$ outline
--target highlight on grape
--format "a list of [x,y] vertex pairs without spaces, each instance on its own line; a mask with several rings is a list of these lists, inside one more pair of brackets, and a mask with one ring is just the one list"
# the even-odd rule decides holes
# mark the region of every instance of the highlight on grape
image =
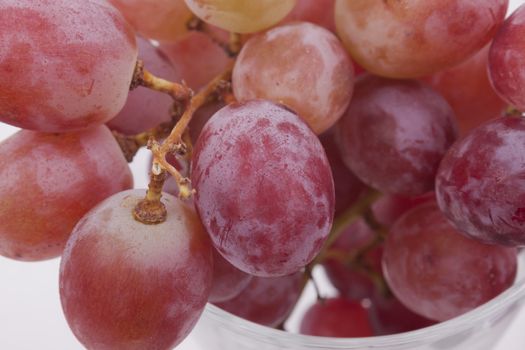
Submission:
[[[0,122],[23,129],[0,143],[0,255],[17,261],[40,261],[60,257],[59,300],[72,333],[86,349],[174,349],[192,331],[208,302],[245,320],[285,332],[338,338],[371,337],[417,330],[456,318],[494,299],[516,282],[519,249],[525,240],[525,5],[508,14],[508,0],[257,0],[0,0]],[[134,188],[129,164],[143,147],[150,151],[149,188]],[[296,328],[286,322],[309,285],[317,292]],[[313,271],[323,271],[337,295],[328,295],[315,279]]]

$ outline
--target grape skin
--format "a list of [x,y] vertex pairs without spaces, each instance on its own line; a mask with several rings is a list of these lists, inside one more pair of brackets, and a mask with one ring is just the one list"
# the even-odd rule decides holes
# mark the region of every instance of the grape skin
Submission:
[[265,277],[286,275],[297,271],[311,261],[319,251],[331,228],[334,211],[334,188],[328,161],[319,140],[296,114],[280,106],[261,99],[238,104],[231,104],[217,112],[206,124],[195,146],[192,167],[192,183],[197,192],[194,198],[198,212],[215,246],[228,261],[238,268],[248,273]]
[[303,317],[300,327],[300,333],[308,335],[330,337],[365,337],[372,336],[373,332],[370,324],[367,311],[359,302],[349,300],[342,298],[332,298],[324,300],[318,301],[309,308]]
[[440,208],[459,230],[472,237],[488,243],[512,246],[525,245],[525,210],[524,206],[525,194],[524,167],[525,161],[525,119],[521,117],[502,117],[486,123],[474,130],[451,147],[442,161],[436,177],[436,194]]
[[192,17],[192,13],[186,5],[184,0],[108,0],[112,5],[119,9],[126,19],[134,28],[139,33],[144,37],[166,42],[171,42],[175,41],[188,32],[187,23]]
[[335,5],[335,0],[298,0],[295,6],[292,10],[281,22],[281,24],[296,21],[306,21],[321,26],[334,33],[336,32],[334,11]]
[[337,124],[338,141],[343,161],[364,183],[385,193],[409,196],[420,195],[433,189],[435,175],[442,157],[457,137],[457,128],[452,109],[442,97],[430,88],[418,81],[404,80],[394,80],[366,75],[358,79],[352,101],[347,111]]
[[44,3],[32,0],[1,0],[0,5],[0,71],[2,75],[0,82],[0,121],[26,129],[50,132],[70,131],[104,123],[116,115],[125,103],[137,56],[137,51],[134,33],[119,13],[105,1],[57,0]]
[[521,110],[525,110],[525,95],[523,92],[525,89],[525,70],[523,62],[525,61],[525,5],[522,5],[505,21],[495,37],[491,46],[489,56],[489,72],[492,84],[500,96],[506,101]]
[[517,249],[485,244],[462,235],[448,222],[435,203],[426,203],[413,209],[402,216],[391,229],[385,243],[383,258],[383,270],[387,282],[396,297],[409,309],[431,320],[444,321],[460,315],[479,306],[495,297],[511,286],[515,279],[517,268]]
[[501,115],[504,109],[506,104],[495,92],[490,82],[487,71],[488,57],[490,45],[487,45],[472,57],[456,66],[441,71],[433,75],[426,80],[430,85],[444,97],[454,110],[461,135],[465,135],[470,130],[489,120]]
[[81,131],[64,134],[51,134],[22,130],[0,143],[0,222],[0,254],[16,260],[32,261],[53,258],[60,255],[73,228],[81,217],[99,202],[115,193],[131,188],[133,184],[133,177],[118,145],[105,125]]
[[[146,131],[155,127],[164,122],[170,121],[171,117],[171,110],[173,103],[173,99],[169,96],[152,90],[145,87],[140,86],[129,93],[125,106],[118,115],[106,124],[109,128],[127,135],[134,135]],[[139,57],[143,62],[146,69],[155,75],[171,81],[177,82],[181,80],[165,55],[144,38],[137,37],[137,42],[139,50]]]
[[240,102],[257,98],[269,99],[286,105],[298,113],[318,135],[332,126],[347,108],[353,92],[354,78],[353,66],[347,54],[336,36],[322,27],[306,22],[300,22],[281,26],[254,37],[247,41],[240,53],[234,67],[232,78],[234,95]]
[[297,0],[259,0],[255,1],[237,0],[185,0],[188,6],[194,14],[204,21],[225,30],[236,33],[254,33],[268,28],[277,23],[282,19],[291,11]]
[[337,0],[335,11],[337,32],[354,59],[368,71],[378,75],[394,78],[416,78],[431,74],[447,67],[452,66],[466,59],[487,44],[494,35],[503,21],[508,7],[508,0],[428,0],[424,1],[412,0],[401,1],[381,0]]
[[146,225],[134,220],[131,209],[145,196],[145,190],[131,190],[116,194],[100,204],[86,215],[75,228],[64,252],[60,268],[60,295],[64,313],[73,332],[80,342],[89,349],[105,350],[122,349],[170,349],[182,341],[194,326],[203,310],[211,287],[213,262],[210,243],[193,209],[172,196],[164,194],[162,201],[167,207],[168,214],[166,222],[155,225]]
[[282,323],[290,313],[297,302],[302,291],[303,276],[300,272],[291,275],[271,278],[254,277],[243,291],[236,297],[228,301],[221,303],[216,303],[215,305],[226,311],[250,321],[270,327],[275,327]]

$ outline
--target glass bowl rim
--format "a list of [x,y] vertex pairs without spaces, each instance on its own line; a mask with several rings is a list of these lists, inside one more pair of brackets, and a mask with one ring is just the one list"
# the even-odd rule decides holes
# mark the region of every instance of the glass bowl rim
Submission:
[[[212,320],[230,328],[241,337],[256,337],[259,341],[263,336],[269,343],[284,344],[289,343],[317,348],[341,349],[363,347],[385,347],[422,342],[426,343],[459,333],[470,328],[474,325],[478,324],[503,308],[525,298],[525,277],[523,274],[519,281],[498,296],[478,307],[455,318],[427,327],[413,331],[388,335],[363,338],[340,338],[309,336],[280,330],[260,325],[244,319],[227,312],[212,304],[207,303],[204,314]],[[525,253],[518,255],[518,268],[525,268]]]

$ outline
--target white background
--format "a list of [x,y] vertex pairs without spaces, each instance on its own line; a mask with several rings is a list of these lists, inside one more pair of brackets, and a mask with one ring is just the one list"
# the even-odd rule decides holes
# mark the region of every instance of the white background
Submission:
[[[30,350],[39,349],[43,350],[60,349],[84,349],[75,339],[68,327],[62,313],[58,293],[58,259],[36,263],[21,263],[0,257],[0,350]],[[525,310],[522,310],[495,350],[525,350]],[[145,152],[141,152],[140,161],[133,165],[136,183],[136,187],[144,187],[146,182],[144,167]],[[190,335],[177,349],[182,350],[201,350]],[[15,128],[0,123],[0,140],[15,132]],[[510,0],[512,10],[524,2],[524,0]]]

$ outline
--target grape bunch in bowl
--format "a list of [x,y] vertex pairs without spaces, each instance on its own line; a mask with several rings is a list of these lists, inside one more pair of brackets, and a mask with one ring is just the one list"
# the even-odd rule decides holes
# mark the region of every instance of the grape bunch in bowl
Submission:
[[[525,300],[522,248],[525,236],[525,4],[510,12],[508,0],[258,0],[0,0],[0,122],[22,129],[0,143],[0,256],[23,263],[59,258],[57,299],[73,336],[87,349],[174,349],[190,334],[206,349],[492,349]],[[134,177],[148,173],[147,186],[134,185]],[[137,154],[148,154],[149,159],[138,167]]]

